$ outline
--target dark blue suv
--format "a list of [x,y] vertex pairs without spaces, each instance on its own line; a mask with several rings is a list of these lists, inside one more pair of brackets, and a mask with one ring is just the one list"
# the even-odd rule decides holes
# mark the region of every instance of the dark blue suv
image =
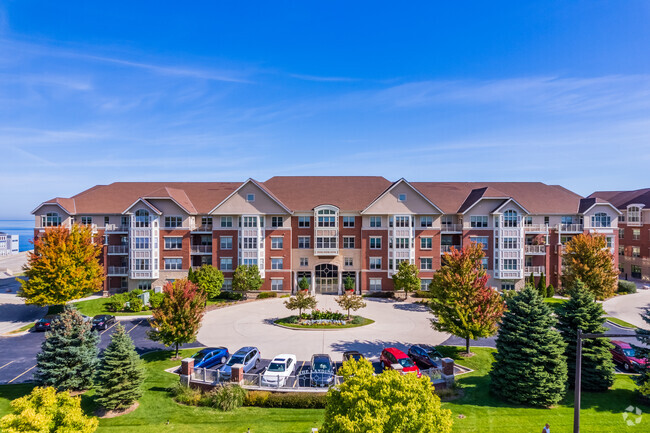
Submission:
[[225,363],[229,356],[228,349],[224,347],[215,347],[211,348],[205,348],[201,350],[192,356],[194,359],[194,368],[210,368]]

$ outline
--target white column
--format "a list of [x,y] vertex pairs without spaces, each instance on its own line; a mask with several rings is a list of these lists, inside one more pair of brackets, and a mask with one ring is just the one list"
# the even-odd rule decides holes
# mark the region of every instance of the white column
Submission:
[[312,296],[313,295],[315,294],[315,278],[314,271],[311,271],[310,288]]
[[295,271],[293,271],[293,283],[294,281],[292,293],[297,293],[298,289],[298,283],[297,272]]
[[359,283],[359,271],[356,271],[355,274],[355,287],[357,294],[361,295],[361,289]]
[[338,295],[341,295],[342,293],[342,273],[339,269],[338,274]]

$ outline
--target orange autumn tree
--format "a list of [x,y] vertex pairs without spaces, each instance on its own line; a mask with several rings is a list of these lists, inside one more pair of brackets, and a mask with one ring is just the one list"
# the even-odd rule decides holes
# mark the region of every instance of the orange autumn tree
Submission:
[[93,242],[92,228],[75,224],[71,228],[61,227],[48,228],[42,236],[34,240],[34,251],[29,254],[28,263],[23,267],[27,280],[20,280],[21,286],[18,295],[25,299],[25,303],[43,306],[64,304],[68,301],[85,297],[102,289],[104,280],[104,269],[99,260],[102,250],[101,244]]
[[446,332],[465,339],[466,343],[466,353],[470,354],[470,339],[486,337],[493,335],[497,332],[497,326],[506,308],[505,303],[500,294],[487,285],[488,279],[486,271],[480,262],[484,256],[481,244],[471,243],[460,250],[452,248],[450,253],[444,254],[442,266],[434,275],[430,288],[431,297],[430,308],[435,318],[432,322],[433,328],[441,332]]
[[563,288],[573,288],[580,280],[597,300],[603,300],[613,296],[617,288],[618,276],[619,272],[614,263],[614,257],[608,246],[604,235],[579,234],[571,239],[566,245],[563,255],[563,262],[565,267],[562,274],[562,282]]

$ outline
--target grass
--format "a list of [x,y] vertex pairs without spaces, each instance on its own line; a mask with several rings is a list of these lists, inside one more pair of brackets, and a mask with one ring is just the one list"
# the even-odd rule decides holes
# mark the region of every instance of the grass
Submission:
[[[112,312],[107,309],[105,304],[108,302],[109,298],[98,298],[87,300],[73,303],[73,304],[81,314],[92,317],[96,315],[105,314],[109,314],[117,316],[131,316],[152,315],[151,311],[147,310],[144,310],[140,312]],[[59,304],[55,306],[50,306],[48,310],[48,314],[59,314],[62,312],[62,308]]]
[[628,328],[636,329],[638,327],[636,326],[623,320],[613,317],[606,317],[607,320],[615,324],[623,327]]
[[568,301],[567,299],[555,298],[545,298],[544,301],[548,306],[552,308],[555,313],[557,314],[559,309],[562,305]]
[[34,327],[35,325],[35,323],[31,323],[26,325],[18,329],[6,333],[6,335],[11,335],[21,333],[26,331]]
[[293,322],[296,316],[289,316],[289,317],[278,319],[274,323],[284,326],[297,329],[339,329],[352,328],[364,326],[374,323],[374,321],[360,316],[350,316],[353,318],[353,322],[344,325],[328,324],[320,324],[304,325],[298,324]]

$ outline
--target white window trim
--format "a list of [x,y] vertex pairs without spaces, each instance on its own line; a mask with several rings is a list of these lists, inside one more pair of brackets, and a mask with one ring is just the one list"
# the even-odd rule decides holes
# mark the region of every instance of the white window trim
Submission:
[[[381,243],[382,245],[382,237],[380,236],[370,236],[369,239],[369,249],[372,250],[381,250],[382,248]],[[378,247],[373,247],[372,244],[372,239],[379,239],[379,242],[380,246]]]
[[246,196],[246,202],[254,202],[255,200],[255,194],[253,193],[247,193]]
[[[284,247],[284,237],[282,236],[271,236],[271,249],[274,250],[282,250]],[[282,243],[282,247],[274,247],[273,244],[273,240],[276,239],[280,239]]]
[[[421,239],[420,244],[420,250],[425,250],[423,251],[432,250],[433,248],[433,243],[432,241],[433,237],[429,236],[421,236],[420,239]],[[430,239],[431,241],[431,246],[429,247],[422,247],[422,239]]]

